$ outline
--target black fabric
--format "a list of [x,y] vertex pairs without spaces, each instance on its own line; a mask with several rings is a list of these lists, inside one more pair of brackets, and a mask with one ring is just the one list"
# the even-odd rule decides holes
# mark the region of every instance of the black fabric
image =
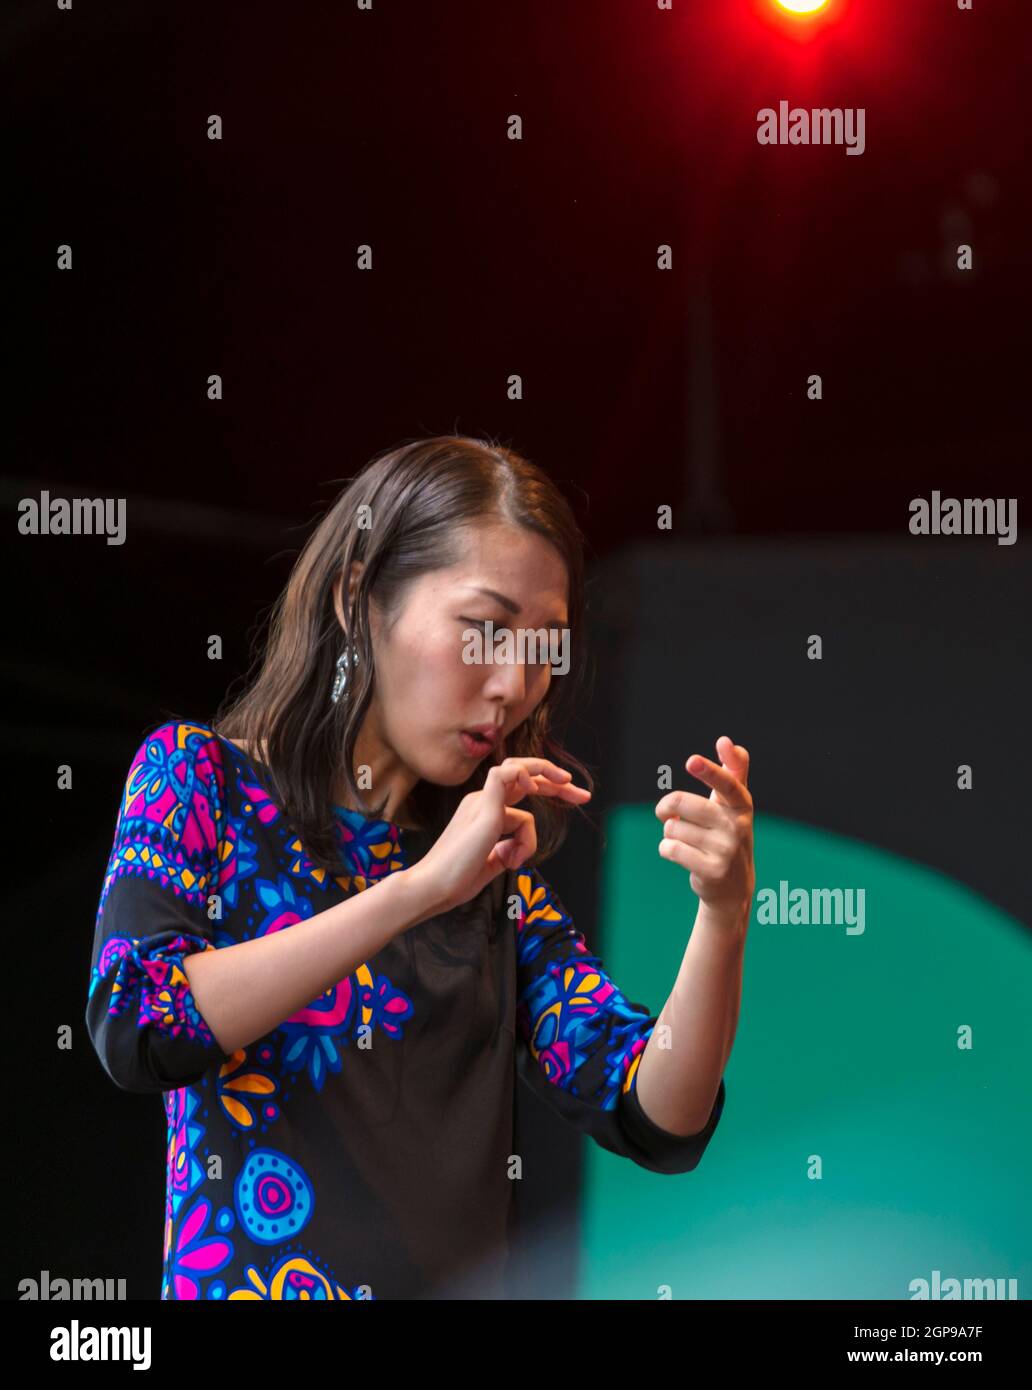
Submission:
[[535,868],[500,874],[474,901],[403,932],[349,977],[265,1036],[231,1055],[222,1051],[192,998],[184,958],[284,929],[303,931],[306,920],[414,863],[428,851],[432,837],[335,808],[349,875],[334,881],[318,870],[244,754],[205,725],[176,721],[160,726],[141,745],[129,769],[98,909],[86,1021],[107,1075],[124,1089],[161,1093],[168,1123],[163,1299],[505,1298],[506,1262],[519,1160],[512,1118],[517,1075],[566,1120],[604,1147],[658,1173],[687,1172],[697,1165],[723,1107],[723,1083],[706,1131],[686,1138],[666,1134],[645,1117],[634,1091],[635,1070],[656,1018],[620,994]]

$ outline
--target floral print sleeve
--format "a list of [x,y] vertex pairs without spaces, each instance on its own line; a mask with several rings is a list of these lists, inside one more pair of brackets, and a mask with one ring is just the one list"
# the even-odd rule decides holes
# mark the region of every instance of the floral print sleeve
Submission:
[[515,872],[518,994],[517,1007],[517,1061],[520,1078],[564,1119],[588,1134],[603,1147],[651,1171],[672,1174],[696,1168],[721,1116],[726,1092],[723,1077],[706,1127],[695,1135],[677,1136],[652,1123],[637,1098],[636,1079],[640,1058],[658,1019],[644,1005],[628,1001],[606,973],[599,957],[589,954],[586,942],[539,871],[532,866]]
[[178,721],[161,725],[143,741],[132,760],[118,810],[113,843],[102,886],[96,920],[86,1016],[90,1038],[107,1073],[123,1090],[156,1093],[194,1082],[228,1060],[196,1006],[183,965],[184,957],[215,948],[213,923],[209,920],[208,899],[218,889],[222,767],[208,730]]

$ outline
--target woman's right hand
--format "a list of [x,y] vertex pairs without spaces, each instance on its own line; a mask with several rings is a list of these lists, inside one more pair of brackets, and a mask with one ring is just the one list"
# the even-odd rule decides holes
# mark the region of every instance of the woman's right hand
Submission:
[[428,915],[438,915],[470,900],[503,871],[516,868],[535,852],[537,845],[535,822],[531,811],[517,809],[514,804],[528,795],[556,796],[579,805],[591,797],[590,790],[573,785],[571,774],[547,759],[534,757],[509,757],[489,770],[483,789],[467,794],[459,803],[452,818],[428,853],[407,870],[419,884],[430,908]]

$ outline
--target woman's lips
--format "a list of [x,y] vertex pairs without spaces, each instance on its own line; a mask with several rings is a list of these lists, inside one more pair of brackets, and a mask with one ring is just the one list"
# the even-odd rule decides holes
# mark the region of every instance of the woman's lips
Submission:
[[465,753],[471,757],[480,758],[490,751],[493,746],[490,741],[477,735],[462,730],[459,736]]

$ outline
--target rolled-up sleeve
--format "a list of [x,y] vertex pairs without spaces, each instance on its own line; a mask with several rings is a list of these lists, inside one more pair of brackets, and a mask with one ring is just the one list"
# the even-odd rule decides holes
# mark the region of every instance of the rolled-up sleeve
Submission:
[[212,731],[180,720],[161,725],[143,741],[135,754],[124,785],[96,917],[86,1013],[89,1037],[107,1074],[123,1090],[156,1093],[198,1081],[210,1069],[229,1060],[196,1006],[183,965],[184,957],[216,948],[213,922],[209,917],[209,897],[217,892],[224,797],[223,769]]
[[537,868],[519,869],[513,876],[519,908],[517,928],[517,1071],[520,1079],[566,1121],[591,1136],[602,1147],[656,1173],[684,1173],[697,1167],[720,1119],[725,1102],[725,1084],[722,1078],[705,1128],[689,1136],[675,1135],[654,1124],[641,1105],[636,1088],[639,1061],[658,1019],[643,1005],[627,999],[606,972],[600,957],[589,953],[585,940]]

